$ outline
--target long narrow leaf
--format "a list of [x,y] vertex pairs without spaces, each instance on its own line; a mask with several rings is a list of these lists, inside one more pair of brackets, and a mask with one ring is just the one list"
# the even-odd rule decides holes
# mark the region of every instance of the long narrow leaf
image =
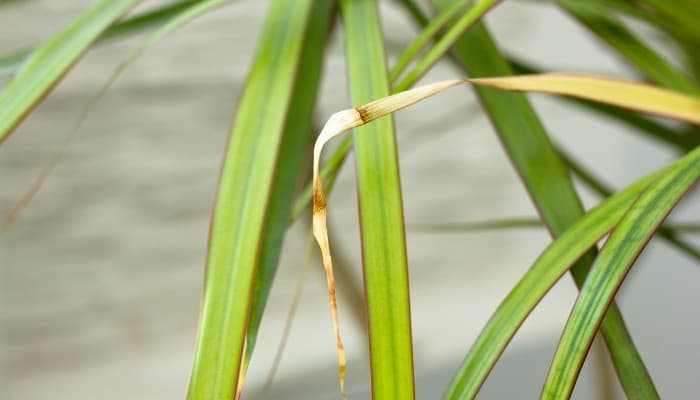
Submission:
[[418,37],[409,45],[398,59],[390,72],[390,81],[395,81],[421,50],[432,40],[434,36],[450,22],[459,12],[463,11],[472,0],[460,0],[455,2],[452,6],[433,19],[420,33]]
[[11,132],[35,105],[42,99],[105,29],[141,0],[102,0],[83,14],[63,30],[46,41],[26,62],[18,73],[0,94],[0,144],[4,141]]
[[[548,250],[549,258],[541,257],[547,261],[538,261],[537,265],[545,264],[534,269],[524,278],[529,284],[541,282],[545,285],[538,290],[526,289],[519,293],[532,297],[524,298],[515,296],[510,306],[523,306],[517,313],[506,318],[500,318],[496,313],[491,321],[501,321],[495,327],[486,329],[468,357],[460,374],[462,381],[456,382],[447,398],[469,398],[473,397],[505,346],[527,315],[558,277],[553,275],[553,279],[544,279],[541,274],[551,272],[553,268],[558,268],[562,273],[616,223],[637,195],[649,184],[666,172],[668,168],[655,173],[607,200],[588,215],[572,230],[579,233],[565,233],[569,239],[555,242],[553,249]],[[314,234],[321,248],[325,264],[330,266],[331,262],[326,226],[327,205],[319,171],[319,161],[324,144],[331,139],[351,129],[368,123],[463,82],[457,80],[431,84],[377,100],[357,108],[338,112],[329,119],[317,140],[314,150],[313,180],[314,186]],[[645,382],[648,378],[643,368],[632,368],[625,372],[628,380],[626,384],[641,385],[641,392],[647,391]],[[609,335],[618,349],[628,352],[629,337],[618,334]],[[625,331],[621,329],[622,322],[618,313],[610,313],[609,319],[614,327],[609,329]],[[618,354],[616,359],[634,362],[638,356],[633,353],[625,356]],[[560,261],[564,264],[557,266],[552,264]],[[619,367],[629,363],[620,363]]]
[[[377,400],[386,399],[409,399],[415,398],[408,270],[406,250],[401,189],[393,119],[389,117],[355,131],[354,144],[357,169],[358,196],[362,242],[363,270],[367,308],[373,398]],[[390,87],[377,4],[376,0],[342,0],[341,5],[347,50],[347,60],[350,89],[353,104],[361,104],[390,94]]]
[[212,9],[224,5],[232,0],[203,0],[198,2],[188,2],[188,7],[178,8],[178,12],[171,14],[171,19],[164,21],[163,25],[144,39],[138,46],[129,52],[122,62],[117,65],[107,80],[88,102],[81,112],[76,122],[53,157],[44,167],[41,172],[20,199],[15,208],[0,221],[0,232],[6,231],[18,216],[20,212],[28,206],[63,157],[67,148],[77,135],[89,115],[100,100],[107,92],[125,69],[151,45],[165,36]]
[[188,395],[188,399],[230,399],[238,395],[240,390],[239,379],[254,282],[266,214],[287,113],[295,84],[295,78],[313,5],[311,0],[286,1],[278,0],[270,3],[260,42],[233,125],[219,184],[219,191],[212,220],[202,310]]
[[[591,173],[582,166],[566,153],[559,149],[560,154],[564,159],[571,170],[582,182],[598,194],[604,198],[609,197],[614,192]],[[664,224],[659,230],[659,236],[680,251],[693,258],[697,261],[700,261],[700,251],[691,243],[680,238],[671,226]]]
[[570,96],[599,102],[690,123],[700,126],[700,98],[690,96],[656,87],[618,79],[579,74],[557,73],[517,76],[509,77],[476,79],[472,81],[477,84],[512,91],[537,92]]
[[606,200],[579,220],[544,251],[497,308],[471,348],[461,367],[457,380],[453,382],[445,397],[447,399],[469,399],[474,398],[498,358],[529,314],[549,290],[574,262],[586,253],[607,232],[612,229],[635,199],[649,184],[660,177],[664,170],[646,177]]
[[697,180],[700,175],[700,147],[685,157],[657,181],[650,185],[631,206],[612,233],[603,248],[582,288],[566,326],[553,360],[542,394],[542,399],[555,399],[568,398],[572,392],[581,367],[600,323],[627,273],[658,227],[687,191]]
[[[478,88],[477,93],[518,173],[521,177],[541,217],[554,237],[560,235],[583,214],[581,203],[575,191],[567,170],[552,145],[542,125],[525,96],[504,96],[487,88]],[[646,395],[653,397],[656,392],[642,361],[628,335],[622,319],[616,307],[612,306],[609,312],[612,316],[602,329],[606,342],[617,341],[619,345],[614,348],[610,345],[611,354],[623,387],[628,394],[635,390],[639,390]],[[455,50],[470,77],[481,77],[497,74],[507,75],[511,73],[509,66],[484,26],[479,24],[457,42]],[[581,286],[595,254],[591,252],[579,260],[571,271],[576,285]],[[467,377],[461,369],[448,390],[457,391]],[[644,386],[636,385],[638,376],[647,376]],[[433,1],[443,8],[448,0]],[[636,387],[629,383],[634,379]]]
[[[116,38],[125,35],[140,32],[145,29],[162,24],[181,12],[201,2],[201,0],[180,0],[132,17],[113,25],[108,28],[97,38],[97,42],[100,42]],[[16,72],[22,65],[25,60],[31,55],[33,49],[24,49],[14,52],[13,54],[0,56],[0,76]]]
[[280,145],[281,150],[275,169],[275,176],[272,186],[265,226],[262,237],[262,244],[252,301],[250,319],[246,339],[245,366],[250,361],[255,345],[258,332],[269,293],[276,273],[283,241],[291,216],[295,190],[303,171],[302,165],[305,160],[306,149],[313,129],[313,113],[322,72],[323,57],[331,21],[331,13],[335,5],[335,0],[315,0],[304,42],[295,84],[289,108],[282,141]]
[[[503,0],[479,0],[461,16],[455,23],[439,40],[430,50],[423,59],[419,61],[413,69],[407,73],[403,80],[396,85],[396,90],[400,91],[409,88],[411,82],[414,82],[424,74],[439,58],[443,56],[468,29],[476,23],[490,10]],[[452,5],[445,7],[444,11],[448,10]]]

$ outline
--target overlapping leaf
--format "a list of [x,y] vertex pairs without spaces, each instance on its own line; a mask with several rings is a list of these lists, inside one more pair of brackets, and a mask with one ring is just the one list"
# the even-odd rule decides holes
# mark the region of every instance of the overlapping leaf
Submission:
[[575,304],[555,354],[542,394],[542,399],[559,399],[569,397],[572,392],[582,365],[598,327],[629,269],[668,214],[700,176],[700,147],[686,156],[667,171],[647,188],[634,203],[630,205],[610,236],[596,260]]
[[[280,0],[271,2],[258,49],[235,118],[220,179],[218,196],[212,220],[202,310],[188,395],[189,399],[235,398],[241,390],[241,369],[255,275],[261,243],[277,159],[296,80],[296,75],[314,4],[312,0],[289,1]],[[261,118],[261,110],[265,110],[265,116]]]

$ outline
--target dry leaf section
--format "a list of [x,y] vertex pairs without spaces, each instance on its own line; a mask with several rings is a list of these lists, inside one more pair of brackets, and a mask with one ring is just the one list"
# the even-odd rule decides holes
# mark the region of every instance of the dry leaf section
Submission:
[[328,141],[354,128],[395,112],[435,95],[455,86],[465,84],[476,84],[505,90],[556,94],[586,99],[696,124],[700,126],[700,99],[648,85],[611,78],[577,74],[551,73],[553,74],[525,75],[521,76],[440,81],[408,90],[376,100],[359,107],[340,111],[332,115],[325,124],[314,145],[313,162],[313,233],[321,252],[328,288],[328,293],[339,361],[339,381],[344,396],[344,381],[347,364],[345,352],[340,333],[336,294],[332,260],[327,229],[327,202],[320,175],[320,158],[323,148]]

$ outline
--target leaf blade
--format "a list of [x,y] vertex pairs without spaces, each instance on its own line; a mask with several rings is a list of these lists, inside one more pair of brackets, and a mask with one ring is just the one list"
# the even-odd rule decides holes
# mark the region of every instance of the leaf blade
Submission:
[[25,62],[20,70],[0,94],[0,144],[7,138],[12,131],[29,112],[58,82],[69,69],[107,27],[141,0],[102,0],[80,16],[60,32],[50,38]]
[[542,392],[542,399],[558,399],[570,396],[584,360],[599,325],[603,319],[608,308],[627,273],[658,227],[684,195],[700,176],[700,147],[681,160],[670,170],[650,185],[630,207],[606,242],[581,290],[568,321],[558,347]]
[[[485,88],[477,88],[476,91],[518,173],[521,177],[541,217],[554,237],[562,233],[583,214],[582,206],[568,174],[540,121],[525,97],[517,96],[503,96]],[[484,25],[480,22],[457,42],[455,50],[470,77],[481,77],[495,74],[510,75],[510,67],[494,43]],[[616,336],[620,345],[610,350],[624,389],[632,388],[626,383],[632,372],[648,378],[644,387],[646,395],[656,393],[653,384],[632,342],[624,339],[628,336],[621,316],[617,315],[603,326],[604,336]],[[592,252],[580,259],[571,271],[575,282],[580,286],[591,264],[594,253]],[[462,367],[451,384],[448,393],[459,393],[467,378]],[[434,4],[443,7],[448,4],[447,0],[433,0]],[[480,383],[472,387],[474,396],[480,387]],[[618,314],[617,307],[611,307],[610,314]],[[619,365],[624,362],[628,364],[624,369]],[[459,398],[467,398],[468,394]]]
[[[354,144],[357,167],[358,197],[362,242],[363,268],[369,329],[372,394],[374,399],[410,399],[415,398],[408,272],[400,181],[393,118],[378,119],[374,124],[355,129]],[[343,1],[341,5],[346,39],[348,72],[353,104],[361,104],[389,94],[390,89],[376,0]]]
[[262,240],[260,257],[251,306],[251,313],[246,336],[245,366],[250,361],[271,287],[278,267],[280,254],[285,234],[289,225],[296,186],[301,178],[307,145],[313,129],[313,113],[318,93],[318,89],[321,79],[326,40],[330,30],[331,13],[335,5],[335,1],[323,0],[315,0],[303,46],[287,119],[280,148],[285,150],[280,152],[275,168],[275,173]]
[[658,172],[641,180],[615,195],[610,197],[580,219],[556,240],[547,247],[496,309],[472,346],[462,365],[460,372],[444,397],[448,399],[462,399],[473,398],[497,360],[528,315],[549,290],[574,262],[582,256],[608,231],[614,226],[634,200],[648,185],[662,174]]
[[[247,84],[242,95],[232,129],[219,184],[219,189],[212,219],[200,323],[187,399],[232,398],[240,392],[239,379],[254,276],[264,220],[273,178],[273,170],[277,157],[286,115],[291,97],[304,35],[313,2],[309,0],[290,2],[282,0],[271,2]],[[264,109],[268,113],[265,118],[259,118],[259,112]]]
[[535,92],[568,96],[599,102],[694,124],[700,126],[700,99],[660,88],[624,80],[580,74],[566,73],[547,73],[536,75],[526,75],[507,77],[473,79],[473,83],[509,91],[528,92]]

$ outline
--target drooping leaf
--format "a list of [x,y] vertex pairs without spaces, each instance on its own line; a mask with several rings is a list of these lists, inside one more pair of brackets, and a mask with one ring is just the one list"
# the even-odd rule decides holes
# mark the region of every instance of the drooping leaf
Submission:
[[[638,194],[648,185],[666,172],[668,168],[657,172],[613,196],[587,215],[564,235],[564,239],[556,241],[540,258],[518,286],[494,315],[468,356],[459,374],[460,380],[454,383],[447,398],[473,398],[500,354],[534,306],[561,275],[608,231],[614,226]],[[460,84],[464,81],[447,81],[424,86],[374,101],[357,108],[338,112],[331,117],[317,140],[314,150],[314,234],[322,250],[325,263],[331,264],[325,223],[326,213],[326,198],[320,178],[319,166],[321,151],[327,141],[351,129],[373,121],[448,88]],[[638,356],[627,348],[630,337],[617,334],[608,335],[618,350],[615,358],[619,365],[636,365]],[[628,389],[631,393],[645,393],[648,379],[644,368],[631,368],[625,372],[626,384],[639,386],[638,392]],[[619,330],[624,333],[618,311],[609,315],[608,319],[613,331]]]

